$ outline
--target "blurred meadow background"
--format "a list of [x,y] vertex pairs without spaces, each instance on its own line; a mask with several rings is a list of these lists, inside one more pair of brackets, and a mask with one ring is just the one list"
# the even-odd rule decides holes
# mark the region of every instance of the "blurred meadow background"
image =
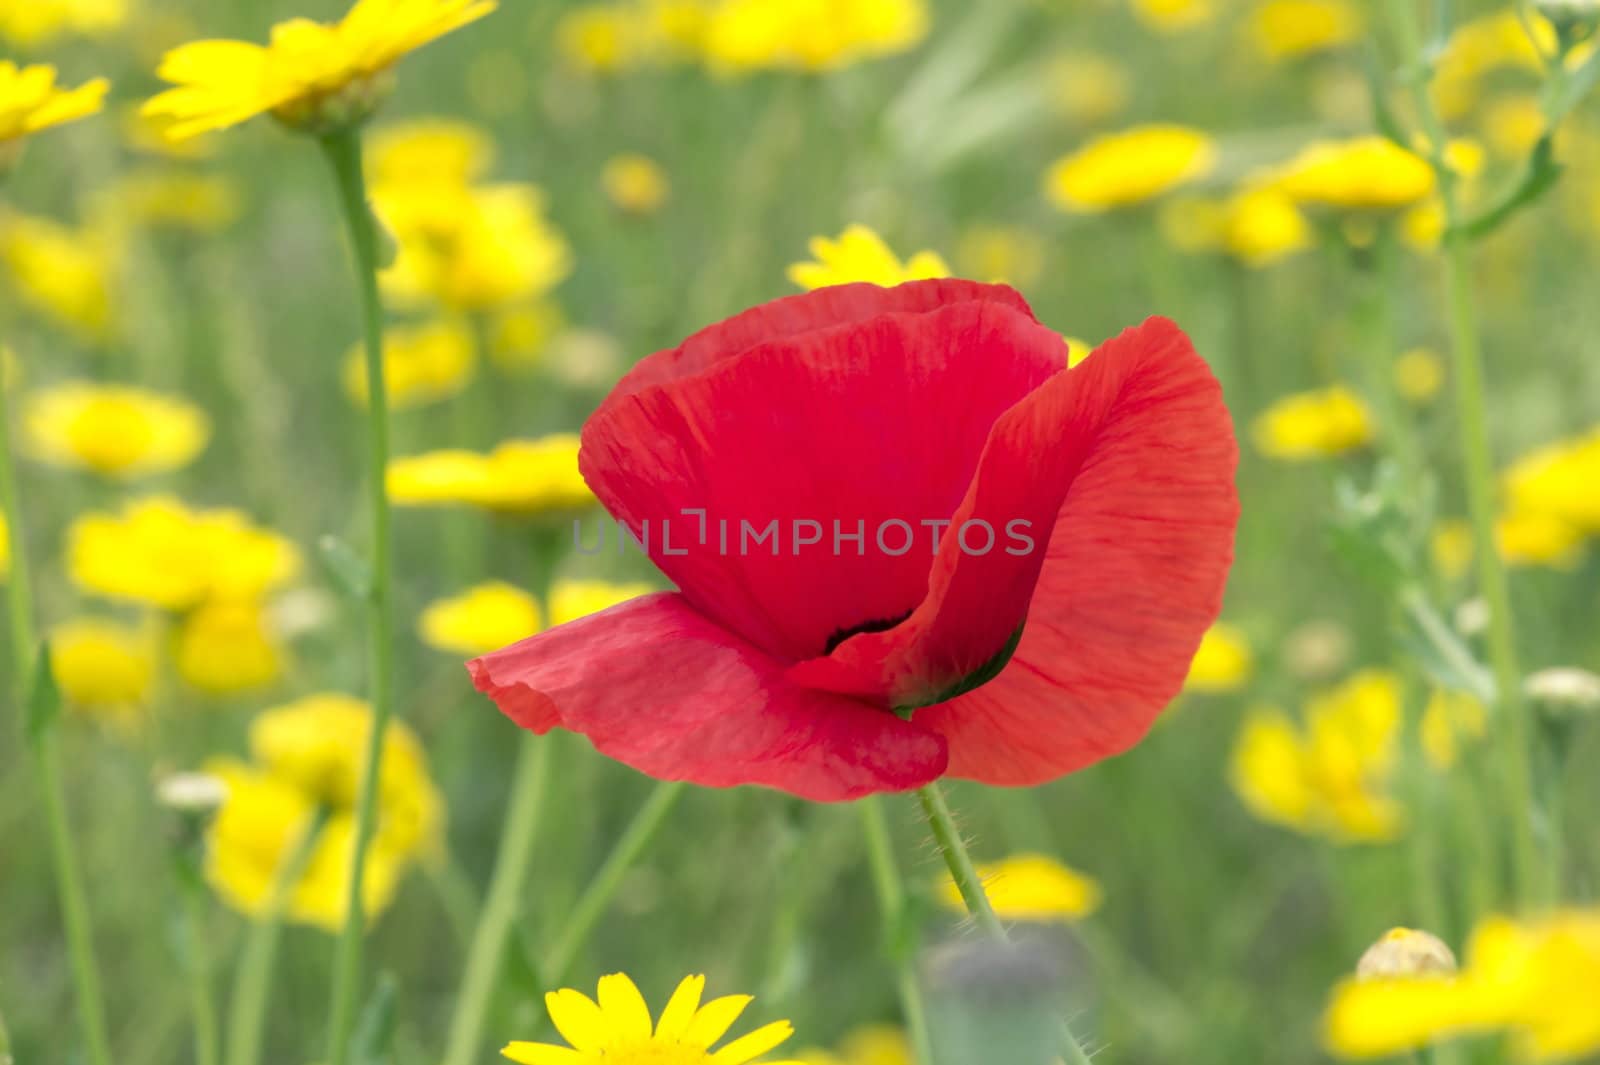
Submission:
[[[1594,905],[1600,869],[1600,565],[1586,541],[1600,529],[1600,114],[1560,103],[1587,57],[1532,4],[1428,3],[1419,56],[1409,59],[1381,0],[856,0],[503,1],[499,10],[410,56],[366,134],[372,195],[386,229],[389,376],[397,457],[539,439],[486,472],[457,455],[395,468],[397,715],[410,734],[402,798],[418,834],[382,872],[368,946],[369,987],[392,980],[392,1023],[371,1061],[440,1062],[496,849],[521,734],[471,687],[462,659],[660,582],[641,555],[564,553],[582,492],[567,439],[632,362],[742,308],[816,284],[948,273],[1014,284],[1049,326],[1092,345],[1154,313],[1177,319],[1221,378],[1241,441],[1242,518],[1227,603],[1182,696],[1135,751],[1028,793],[950,786],[971,849],[983,862],[1035,853],[1065,864],[1011,872],[1051,991],[1100,1062],[1189,1064],[1324,1061],[1328,995],[1387,928],[1424,928],[1457,950],[1489,914]],[[274,742],[356,743],[362,692],[362,613],[345,590],[365,538],[358,306],[337,204],[318,152],[268,118],[175,149],[138,115],[165,50],[201,36],[263,41],[275,21],[343,16],[341,0],[0,0],[4,56],[55,65],[64,84],[111,78],[104,113],[33,139],[0,190],[0,333],[38,610],[66,710],[58,731],[116,1065],[196,1062],[195,1018],[208,1009],[228,1025],[274,870],[306,801],[273,792]],[[658,1005],[685,973],[708,973],[713,991],[756,994],[750,1017],[792,1019],[798,1035],[777,1056],[848,1065],[906,1065],[894,958],[917,955],[942,1017],[984,998],[984,979],[933,948],[969,936],[912,800],[889,796],[884,806],[910,900],[886,933],[855,812],[754,789],[687,791],[618,882],[558,984],[540,972],[589,883],[654,785],[559,732],[528,878],[472,1062],[538,1032],[544,991],[625,970]],[[53,881],[48,829],[18,712],[0,748],[0,1019],[17,1065],[86,1061]],[[1481,230],[1466,248],[1469,310],[1481,324],[1497,540],[1507,566],[1527,734],[1500,720],[1470,524],[1437,179],[1436,154]],[[321,1055],[339,873],[314,862],[277,944],[259,1060],[310,1063]],[[470,184],[475,220],[443,266],[427,228],[435,181]],[[1600,1016],[1600,947],[1561,978],[1573,1022]],[[1453,138],[1443,153],[1418,140],[1417,81]],[[1508,1061],[1520,1051],[1495,1034],[1451,1049],[1457,1062]],[[1527,786],[1506,779],[1508,759],[1526,756]],[[544,611],[528,595],[555,575]],[[1538,868],[1516,872],[1522,838]]]

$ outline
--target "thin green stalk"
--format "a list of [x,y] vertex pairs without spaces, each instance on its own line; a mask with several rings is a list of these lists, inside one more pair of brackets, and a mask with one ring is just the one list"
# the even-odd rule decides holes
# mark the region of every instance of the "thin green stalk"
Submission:
[[522,738],[509,806],[488,891],[470,947],[443,1058],[445,1065],[467,1065],[478,1058],[484,1024],[492,1003],[507,944],[519,912],[548,784],[552,744],[547,738],[527,733]]
[[[57,724],[50,721],[28,744],[41,787],[58,896],[89,1065],[111,1065],[112,1059],[107,1031],[99,970],[94,952],[92,922],[78,862],[76,845],[67,811]],[[4,517],[11,559],[7,588],[13,693],[20,712],[27,706],[29,695],[26,689],[33,674],[38,645],[34,625],[34,607],[24,527],[10,445],[9,411],[4,382],[0,380],[0,514]]]
[[348,1065],[350,1043],[361,979],[365,921],[363,895],[367,853],[374,831],[384,742],[393,706],[391,590],[392,578],[390,507],[385,485],[389,451],[388,407],[382,356],[382,310],[377,287],[378,253],[375,223],[367,201],[359,130],[351,128],[323,138],[321,143],[333,171],[357,269],[361,300],[367,386],[368,486],[371,528],[371,583],[367,591],[368,686],[374,721],[368,737],[357,804],[345,922],[337,945],[331,991],[327,1065]]
[[897,988],[915,1065],[933,1065],[926,1010],[913,956],[899,941],[906,918],[906,894],[895,858],[893,845],[880,799],[873,795],[858,801],[869,862],[883,923],[896,940],[892,945],[897,971]]
[[265,911],[253,921],[238,963],[230,1004],[226,1053],[226,1065],[257,1065],[260,1059],[267,1006],[272,984],[271,979],[284,915],[295,888],[306,869],[327,819],[327,811],[319,808],[281,862],[274,877]]
[[9,1032],[5,1024],[3,1014],[0,1014],[0,1065],[13,1065],[13,1060]]
[[686,791],[686,785],[680,781],[663,781],[658,783],[619,838],[563,924],[563,931],[542,965],[542,974],[551,988],[560,986],[598,922],[609,906],[626,875],[658,832],[672,808]]
[[[935,782],[918,789],[916,793],[927,821],[944,860],[970,915],[991,936],[1002,941],[1009,941],[1009,935],[991,906],[955,821],[941,790]],[[1062,1049],[1071,1065],[1091,1065],[1091,1059],[1063,1018],[1060,1023]]]
[[195,1065],[217,1065],[219,1058],[219,1036],[215,1002],[211,981],[211,963],[205,926],[206,898],[202,883],[186,883],[182,885],[185,932],[185,967],[189,985],[194,1041]]
[[1516,902],[1525,905],[1547,901],[1537,843],[1533,833],[1532,733],[1521,689],[1521,677],[1506,569],[1499,554],[1494,531],[1495,479],[1487,423],[1484,360],[1472,289],[1469,237],[1459,228],[1463,218],[1454,176],[1441,157],[1448,136],[1428,90],[1418,13],[1410,2],[1385,3],[1401,48],[1416,108],[1424,127],[1438,179],[1447,224],[1443,248],[1461,450],[1474,540],[1478,582],[1489,611],[1488,643],[1491,666],[1496,680],[1497,724],[1501,737],[1501,775],[1505,806],[1511,820],[1513,892]]

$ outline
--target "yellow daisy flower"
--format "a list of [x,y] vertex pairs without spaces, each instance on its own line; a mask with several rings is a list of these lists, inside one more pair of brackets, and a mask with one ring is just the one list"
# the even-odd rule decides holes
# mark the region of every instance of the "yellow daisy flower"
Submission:
[[630,978],[620,973],[600,977],[596,1001],[571,988],[546,994],[546,1004],[552,1022],[570,1046],[513,1041],[501,1050],[505,1057],[522,1065],[748,1065],[789,1038],[794,1032],[788,1020],[769,1023],[712,1051],[711,1046],[723,1037],[753,999],[749,995],[726,996],[701,1004],[706,979],[699,975],[684,977],[654,1024],[642,994]]
[[1352,390],[1343,386],[1335,386],[1325,389],[1282,397],[1254,420],[1252,434],[1257,448],[1267,457],[1287,461],[1302,461],[1338,455],[1365,446],[1376,435],[1373,420],[1364,401]]
[[809,248],[816,261],[796,263],[789,267],[788,276],[793,283],[807,290],[855,282],[867,282],[885,287],[892,287],[908,281],[950,277],[953,271],[936,252],[925,250],[917,253],[903,263],[876,232],[864,225],[854,224],[847,227],[838,238],[814,237]]
[[122,247],[116,233],[96,224],[74,229],[49,219],[9,212],[0,217],[0,264],[6,268],[21,300],[89,345],[105,344],[116,336],[117,325],[113,294],[122,264]]
[[127,0],[25,0],[25,2],[8,2],[0,6],[0,37],[21,48],[35,48],[68,34],[98,35],[117,29],[125,23],[128,12]]
[[657,590],[646,583],[615,583],[607,581],[580,579],[564,579],[554,582],[549,595],[550,621],[552,626],[565,624]]
[[389,465],[387,481],[389,496],[396,504],[427,506],[470,505],[504,512],[531,513],[584,509],[593,504],[593,496],[579,471],[577,461],[579,442],[577,434],[555,434],[538,439],[506,441],[487,454],[461,450],[444,450],[395,459]]
[[[1094,912],[1102,900],[1102,890],[1095,880],[1045,855],[1024,853],[996,862],[980,864],[977,869],[984,891],[997,916],[1009,920],[1043,922],[1080,919]],[[947,876],[938,885],[939,900],[946,908],[959,913],[967,911],[955,881]]]
[[149,632],[108,619],[87,617],[60,623],[50,630],[51,668],[66,703],[119,725],[133,725],[141,716],[151,692],[156,668],[155,648]]
[[230,695],[262,688],[276,680],[283,671],[283,652],[261,603],[252,600],[234,601],[226,600],[203,604],[185,616],[176,634],[173,646],[174,665],[179,676],[191,687],[211,695]]
[[1390,211],[1413,207],[1431,197],[1436,187],[1436,176],[1430,162],[1383,137],[1369,136],[1346,141],[1312,144],[1285,166],[1278,176],[1276,186],[1300,204],[1350,211]]
[[68,531],[67,566],[72,581],[85,592],[183,611],[210,600],[252,600],[283,586],[297,575],[301,559],[294,545],[272,531],[252,525],[243,513],[229,509],[192,510],[172,497],[156,496],[131,501],[120,514],[90,512],[75,519]]
[[813,72],[838,69],[866,59],[900,53],[917,46],[928,33],[930,17],[926,0],[723,0],[711,8],[704,28],[702,46],[706,62],[715,69],[745,70],[764,69],[793,69]]
[[1250,678],[1253,664],[1251,648],[1245,633],[1236,626],[1219,621],[1206,631],[1190,667],[1184,686],[1186,690],[1215,693],[1236,691]]
[[1505,493],[1515,511],[1552,515],[1587,533],[1600,533],[1600,493],[1594,492],[1594,485],[1600,482],[1600,429],[1593,429],[1583,435],[1551,444],[1517,460],[1503,475]]
[[1205,25],[1216,16],[1218,8],[1216,0],[1130,0],[1130,5],[1137,18],[1146,25],[1163,33],[1175,33]]
[[138,388],[70,381],[26,397],[22,412],[22,435],[29,452],[38,460],[62,467],[84,469],[109,478],[128,479],[179,469],[194,459],[207,444],[211,425],[203,410],[184,400]]
[[451,119],[425,118],[380,126],[369,134],[366,149],[366,164],[373,187],[405,185],[463,189],[484,176],[494,161],[495,151],[493,140],[485,131],[471,124]]
[[1349,0],[1269,0],[1254,11],[1252,27],[1256,43],[1263,54],[1274,60],[1294,59],[1341,47],[1358,40],[1364,30],[1364,19],[1360,8]]
[[419,634],[425,644],[441,651],[468,656],[480,655],[509,645],[543,629],[542,618],[537,601],[532,595],[507,583],[491,581],[470,588],[460,595],[435,601],[424,609],[419,622]]
[[118,225],[209,234],[226,229],[238,216],[240,209],[239,188],[227,179],[219,176],[160,169],[142,169],[123,175],[108,186],[95,200],[96,217],[109,227]]
[[1600,1048],[1600,1011],[1593,1008],[1600,989],[1600,911],[1568,909],[1524,921],[1494,915],[1479,922],[1468,943],[1465,965],[1460,972],[1423,970],[1405,975],[1358,977],[1336,987],[1324,1018],[1324,1043],[1334,1054],[1349,1058],[1392,1057],[1439,1039],[1495,1031],[1509,1032],[1515,1057],[1522,1061],[1578,1060]]
[[53,66],[40,64],[20,68],[12,60],[0,60],[0,160],[4,160],[12,144],[38,131],[85,117],[100,111],[110,82],[103,78],[95,79],[75,89],[67,89],[56,86],[57,71]]
[[1057,161],[1046,176],[1046,194],[1060,209],[1075,213],[1097,213],[1141,204],[1207,175],[1215,164],[1218,152],[1211,138],[1201,131],[1174,125],[1144,125],[1094,139],[1078,151]]
[[371,113],[388,89],[386,76],[402,56],[496,9],[496,0],[358,0],[344,18],[333,26],[298,17],[275,25],[268,46],[229,40],[203,40],[183,45],[168,53],[157,70],[160,77],[176,86],[148,101],[145,113],[173,120],[166,135],[175,141],[235,125],[268,111],[291,126],[322,133],[358,123]]

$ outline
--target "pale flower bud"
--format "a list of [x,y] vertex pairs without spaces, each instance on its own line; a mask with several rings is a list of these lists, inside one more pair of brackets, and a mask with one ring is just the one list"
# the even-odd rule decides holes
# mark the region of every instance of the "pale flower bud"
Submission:
[[1524,689],[1529,698],[1545,703],[1553,710],[1565,713],[1586,713],[1600,709],[1600,676],[1577,667],[1555,667],[1536,672],[1525,678]]
[[1387,932],[1362,955],[1356,969],[1358,979],[1365,980],[1453,974],[1457,969],[1457,962],[1450,948],[1441,940],[1430,933],[1406,928],[1394,928]]
[[227,798],[227,787],[221,779],[211,774],[200,772],[178,772],[162,778],[157,785],[157,796],[162,805],[183,813],[203,813],[220,806]]

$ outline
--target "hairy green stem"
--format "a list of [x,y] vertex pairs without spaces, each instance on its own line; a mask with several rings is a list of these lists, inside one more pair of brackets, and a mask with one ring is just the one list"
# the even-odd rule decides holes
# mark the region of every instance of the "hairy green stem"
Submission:
[[[881,802],[875,795],[858,800],[870,869],[878,899],[881,918],[890,935],[898,939],[903,932],[906,918],[906,893],[895,858],[893,845]],[[892,945],[897,972],[897,988],[915,1065],[933,1065],[926,1010],[913,954],[897,941]]]
[[[40,785],[54,869],[58,903],[62,917],[88,1065],[112,1065],[98,963],[94,952],[92,922],[79,864],[76,844],[67,810],[57,723],[51,720],[27,743]],[[10,569],[7,586],[13,692],[20,717],[25,715],[38,650],[30,571],[17,481],[11,452],[8,401],[4,381],[0,379],[0,509],[10,550]]]
[[280,862],[271,886],[265,911],[254,919],[238,962],[229,1010],[226,1056],[226,1065],[256,1065],[260,1061],[267,1008],[272,984],[271,979],[284,917],[293,893],[309,862],[328,816],[327,810],[318,808]]
[[385,484],[389,450],[389,425],[382,350],[382,310],[377,285],[378,253],[375,221],[367,201],[359,130],[352,128],[323,138],[321,143],[333,171],[355,261],[361,301],[367,387],[368,485],[371,531],[371,585],[366,589],[368,682],[373,718],[365,749],[357,803],[345,922],[337,944],[330,998],[327,1065],[348,1065],[351,1037],[361,981],[365,927],[363,896],[367,852],[374,833],[384,742],[393,707],[391,588],[392,580],[391,514]]
[[470,947],[443,1058],[445,1065],[465,1065],[478,1059],[483,1030],[501,970],[506,946],[519,913],[533,846],[545,800],[553,746],[548,738],[526,733],[522,739],[507,814],[488,891]]
[[[933,783],[918,789],[916,794],[940,852],[969,913],[981,928],[998,940],[1009,941],[1009,935],[992,908],[948,804],[937,784]],[[1090,1057],[1063,1018],[1060,1022],[1061,1048],[1070,1065],[1090,1065]]]

